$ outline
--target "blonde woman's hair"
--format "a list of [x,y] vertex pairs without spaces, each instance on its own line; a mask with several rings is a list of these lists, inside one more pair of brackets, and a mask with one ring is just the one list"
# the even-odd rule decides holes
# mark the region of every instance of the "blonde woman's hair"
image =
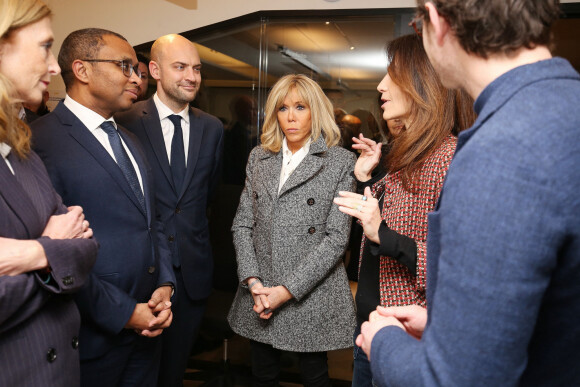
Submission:
[[277,115],[278,110],[282,106],[285,99],[291,90],[296,90],[302,101],[310,110],[311,116],[311,137],[312,141],[316,141],[322,134],[327,146],[330,147],[338,144],[340,140],[340,131],[335,122],[332,103],[330,101],[316,82],[304,75],[300,74],[290,74],[283,77],[276,82],[272,88],[267,99],[265,109],[265,117],[261,139],[261,145],[263,149],[276,153],[280,151],[284,137],[283,132],[278,122]]
[[[13,86],[6,76],[0,73],[0,141],[10,145],[15,153],[22,159],[26,158],[30,150],[30,139],[31,135],[29,127],[18,117],[21,106],[20,101],[16,100],[13,94]],[[42,2],[38,0],[0,0],[0,47],[11,39],[14,31],[40,20],[51,15],[50,9]]]

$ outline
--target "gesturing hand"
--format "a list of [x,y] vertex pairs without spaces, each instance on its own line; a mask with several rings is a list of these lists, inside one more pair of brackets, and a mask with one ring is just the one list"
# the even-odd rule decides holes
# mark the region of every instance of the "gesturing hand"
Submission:
[[381,157],[381,151],[382,143],[377,143],[370,139],[364,137],[362,133],[360,133],[358,138],[354,137],[352,138],[353,142],[352,148],[361,151],[361,153],[355,165],[354,172],[357,179],[362,182],[368,181],[371,177],[371,173],[375,169],[379,162]]
[[408,305],[410,306],[392,307],[387,308],[378,306],[376,312],[383,317],[394,317],[399,320],[406,332],[410,335],[418,339],[421,339],[424,330],[427,322],[427,310],[421,306],[415,305]]
[[378,200],[372,197],[372,194],[369,187],[366,187],[363,195],[346,191],[339,191],[339,197],[334,199],[334,203],[338,205],[340,211],[356,218],[360,220],[362,225],[365,236],[370,240],[376,243],[380,243],[378,232],[382,220]]
[[369,361],[371,361],[371,349],[372,341],[377,332],[383,328],[387,326],[398,326],[403,328],[402,324],[398,320],[393,317],[385,317],[380,315],[374,310],[369,316],[369,321],[364,322],[361,326],[361,333],[356,339],[356,345],[362,348],[365,353],[368,357]]

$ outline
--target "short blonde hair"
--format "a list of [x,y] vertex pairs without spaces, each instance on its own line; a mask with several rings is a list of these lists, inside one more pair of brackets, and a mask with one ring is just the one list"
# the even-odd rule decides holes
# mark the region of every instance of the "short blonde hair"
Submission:
[[[30,139],[31,135],[29,127],[25,123],[19,119],[18,114],[20,108],[19,101],[15,101],[13,95],[13,86],[4,74],[0,74],[0,141],[9,144],[20,158],[25,158],[30,151]],[[23,27],[41,20],[51,15],[51,11],[45,4],[38,0],[0,0],[0,46],[10,39],[13,32]]]
[[278,110],[283,104],[286,97],[291,90],[296,90],[302,101],[309,107],[311,114],[311,137],[312,141],[316,141],[322,134],[328,147],[330,147],[338,144],[340,140],[340,131],[335,122],[332,104],[317,83],[308,77],[302,74],[289,74],[278,80],[271,90],[267,99],[265,109],[265,117],[261,139],[261,145],[263,149],[276,153],[280,151],[284,137],[283,132],[278,122],[277,115]]

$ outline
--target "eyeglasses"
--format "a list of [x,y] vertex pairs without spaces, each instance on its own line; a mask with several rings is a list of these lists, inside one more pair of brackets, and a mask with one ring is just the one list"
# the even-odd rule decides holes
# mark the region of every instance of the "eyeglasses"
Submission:
[[139,66],[135,66],[126,60],[121,60],[99,59],[80,59],[89,62],[102,62],[115,63],[121,68],[124,75],[129,78],[130,78],[134,72],[139,78],[142,78],[142,74],[138,67]]
[[420,37],[422,36],[423,22],[423,17],[421,16],[415,16],[408,25],[413,27],[417,35]]

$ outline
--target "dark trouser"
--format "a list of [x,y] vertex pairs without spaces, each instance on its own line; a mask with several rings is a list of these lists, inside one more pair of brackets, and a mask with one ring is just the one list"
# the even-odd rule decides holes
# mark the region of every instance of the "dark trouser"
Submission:
[[[374,386],[370,364],[367,356],[361,348],[357,346],[355,342],[353,352],[354,350],[354,364],[352,382],[352,387],[370,387]],[[353,341],[355,341],[357,337],[360,333],[360,326],[357,326],[354,335]]]
[[171,326],[165,330],[161,335],[162,343],[161,363],[159,372],[158,387],[182,387],[184,375],[190,355],[191,349],[199,330],[206,305],[206,299],[200,300],[191,300],[186,293],[181,270],[174,268],[176,283],[175,295],[172,299],[172,304],[173,320]]
[[[253,380],[253,386],[259,387],[279,386],[280,362],[280,356],[282,351],[274,348],[270,345],[250,340]],[[298,352],[300,370],[304,386],[309,387],[327,387],[331,385],[328,374],[327,352]]]
[[161,342],[160,337],[152,338],[142,337],[140,336],[130,343],[118,346],[114,348],[102,356],[98,358],[87,360],[81,362],[81,387],[101,387],[105,386],[128,387],[154,387],[156,383],[159,366],[159,361]]

